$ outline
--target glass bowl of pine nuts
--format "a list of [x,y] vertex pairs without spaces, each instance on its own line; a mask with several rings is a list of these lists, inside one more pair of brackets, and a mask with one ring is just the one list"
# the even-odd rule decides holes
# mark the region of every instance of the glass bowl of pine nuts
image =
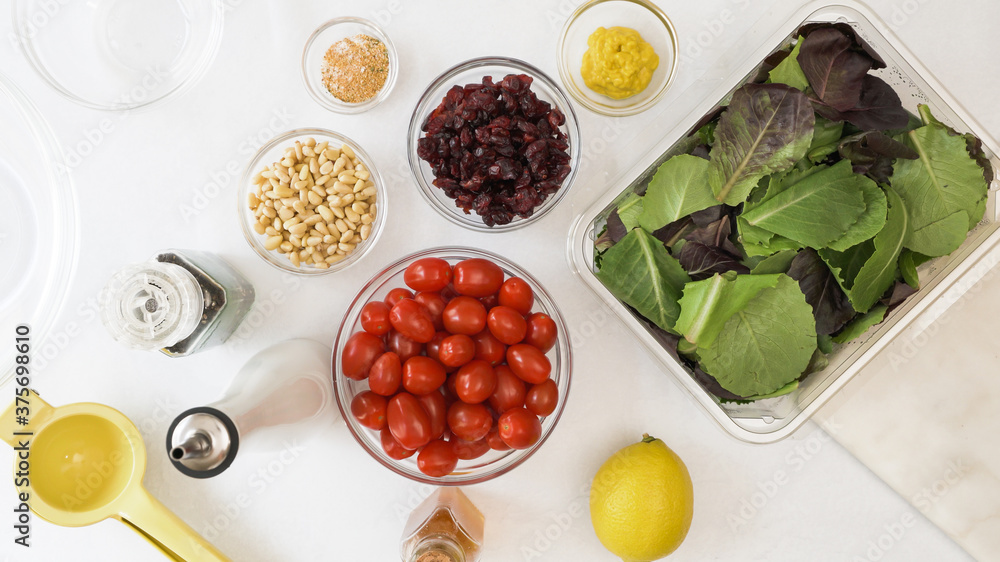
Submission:
[[317,275],[343,270],[359,260],[375,244],[382,229],[386,207],[384,185],[369,156],[352,140],[338,133],[323,129],[295,129],[279,135],[261,148],[248,165],[241,180],[238,205],[241,226],[249,246],[266,262],[283,271],[306,275]]

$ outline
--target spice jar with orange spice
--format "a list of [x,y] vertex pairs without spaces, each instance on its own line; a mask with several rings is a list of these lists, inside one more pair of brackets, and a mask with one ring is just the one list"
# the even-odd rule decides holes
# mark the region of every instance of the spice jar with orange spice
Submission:
[[476,562],[480,560],[483,542],[485,520],[483,515],[459,488],[447,487],[436,490],[411,513],[404,530],[401,548],[402,562]]

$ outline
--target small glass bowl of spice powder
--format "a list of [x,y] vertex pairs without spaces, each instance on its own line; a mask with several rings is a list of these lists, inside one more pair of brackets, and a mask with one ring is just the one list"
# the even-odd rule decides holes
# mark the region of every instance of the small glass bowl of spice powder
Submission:
[[307,89],[312,97],[322,106],[334,112],[350,114],[363,112],[375,106],[388,96],[396,80],[398,66],[395,48],[385,33],[373,22],[358,17],[344,17],[331,20],[323,24],[309,37],[303,53],[302,70]]

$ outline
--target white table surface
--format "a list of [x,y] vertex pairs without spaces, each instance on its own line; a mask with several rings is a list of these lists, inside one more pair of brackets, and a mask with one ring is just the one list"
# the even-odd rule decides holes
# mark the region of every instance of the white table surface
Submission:
[[[395,0],[299,3],[228,0],[225,38],[210,71],[193,90],[161,107],[124,116],[85,109],[54,94],[7,41],[0,41],[3,70],[35,101],[68,151],[79,145],[107,118],[113,126],[73,171],[82,218],[79,267],[67,301],[49,337],[59,351],[37,368],[34,384],[54,406],[89,400],[108,404],[127,414],[143,430],[149,452],[145,483],[154,495],[236,561],[395,561],[405,515],[431,490],[384,470],[355,443],[342,422],[287,454],[244,452],[224,475],[204,481],[187,478],[170,466],[161,444],[174,414],[215,400],[245,360],[265,345],[293,336],[331,342],[350,297],[381,266],[407,253],[433,246],[460,243],[495,251],[523,265],[554,294],[572,332],[576,368],[564,416],[546,445],[522,466],[496,480],[465,489],[487,517],[485,560],[612,561],[591,530],[586,491],[595,471],[609,454],[649,433],[661,438],[685,460],[695,482],[695,513],[690,535],[671,559],[732,561],[873,560],[868,546],[910,513],[915,520],[881,557],[884,561],[963,560],[966,554],[813,423],[779,444],[752,447],[728,437],[687,397],[569,271],[565,241],[572,221],[639,153],[618,149],[669,128],[686,108],[671,104],[672,95],[645,114],[615,121],[576,107],[585,142],[603,135],[609,146],[581,166],[577,185],[551,214],[531,227],[501,235],[473,234],[443,220],[422,200],[409,177],[405,157],[405,131],[416,100],[429,81],[449,65],[478,55],[506,55],[526,59],[556,77],[556,35],[576,0],[399,2]],[[301,279],[274,271],[248,250],[233,209],[237,178],[224,179],[216,196],[206,197],[193,217],[182,210],[205,195],[204,187],[229,166],[241,169],[249,159],[247,139],[302,126],[335,128],[362,143],[389,181],[390,221],[377,247],[350,271],[317,279]],[[167,247],[215,250],[244,272],[256,286],[261,314],[236,342],[185,359],[125,350],[109,339],[95,313],[95,297],[113,271]],[[1000,19],[1000,4],[990,0],[877,0],[872,6],[989,132],[1000,137],[995,25]],[[334,115],[315,105],[300,82],[299,59],[306,36],[323,21],[342,14],[378,18],[399,48],[403,71],[388,101],[359,117]],[[114,520],[82,528],[62,528],[33,517],[30,550],[13,545],[13,512],[1,507],[0,556],[9,561],[156,561],[165,559],[135,533]],[[680,32],[682,51],[693,53],[700,32],[702,54],[686,58],[671,92],[677,95],[727,53],[727,48],[769,9],[792,12],[793,1],[708,0],[662,2]],[[13,486],[0,486],[0,506],[14,506]],[[11,450],[0,446],[0,466],[10,466]],[[10,20],[0,20],[0,37],[10,35]]]

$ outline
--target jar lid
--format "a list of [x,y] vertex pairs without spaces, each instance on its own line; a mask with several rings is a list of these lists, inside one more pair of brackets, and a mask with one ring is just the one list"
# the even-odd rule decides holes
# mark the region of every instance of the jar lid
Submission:
[[102,322],[115,340],[131,349],[150,350],[172,346],[191,335],[200,323],[204,310],[204,295],[194,275],[179,265],[151,261],[145,263],[129,265],[116,273],[105,287],[101,295],[101,312]]

